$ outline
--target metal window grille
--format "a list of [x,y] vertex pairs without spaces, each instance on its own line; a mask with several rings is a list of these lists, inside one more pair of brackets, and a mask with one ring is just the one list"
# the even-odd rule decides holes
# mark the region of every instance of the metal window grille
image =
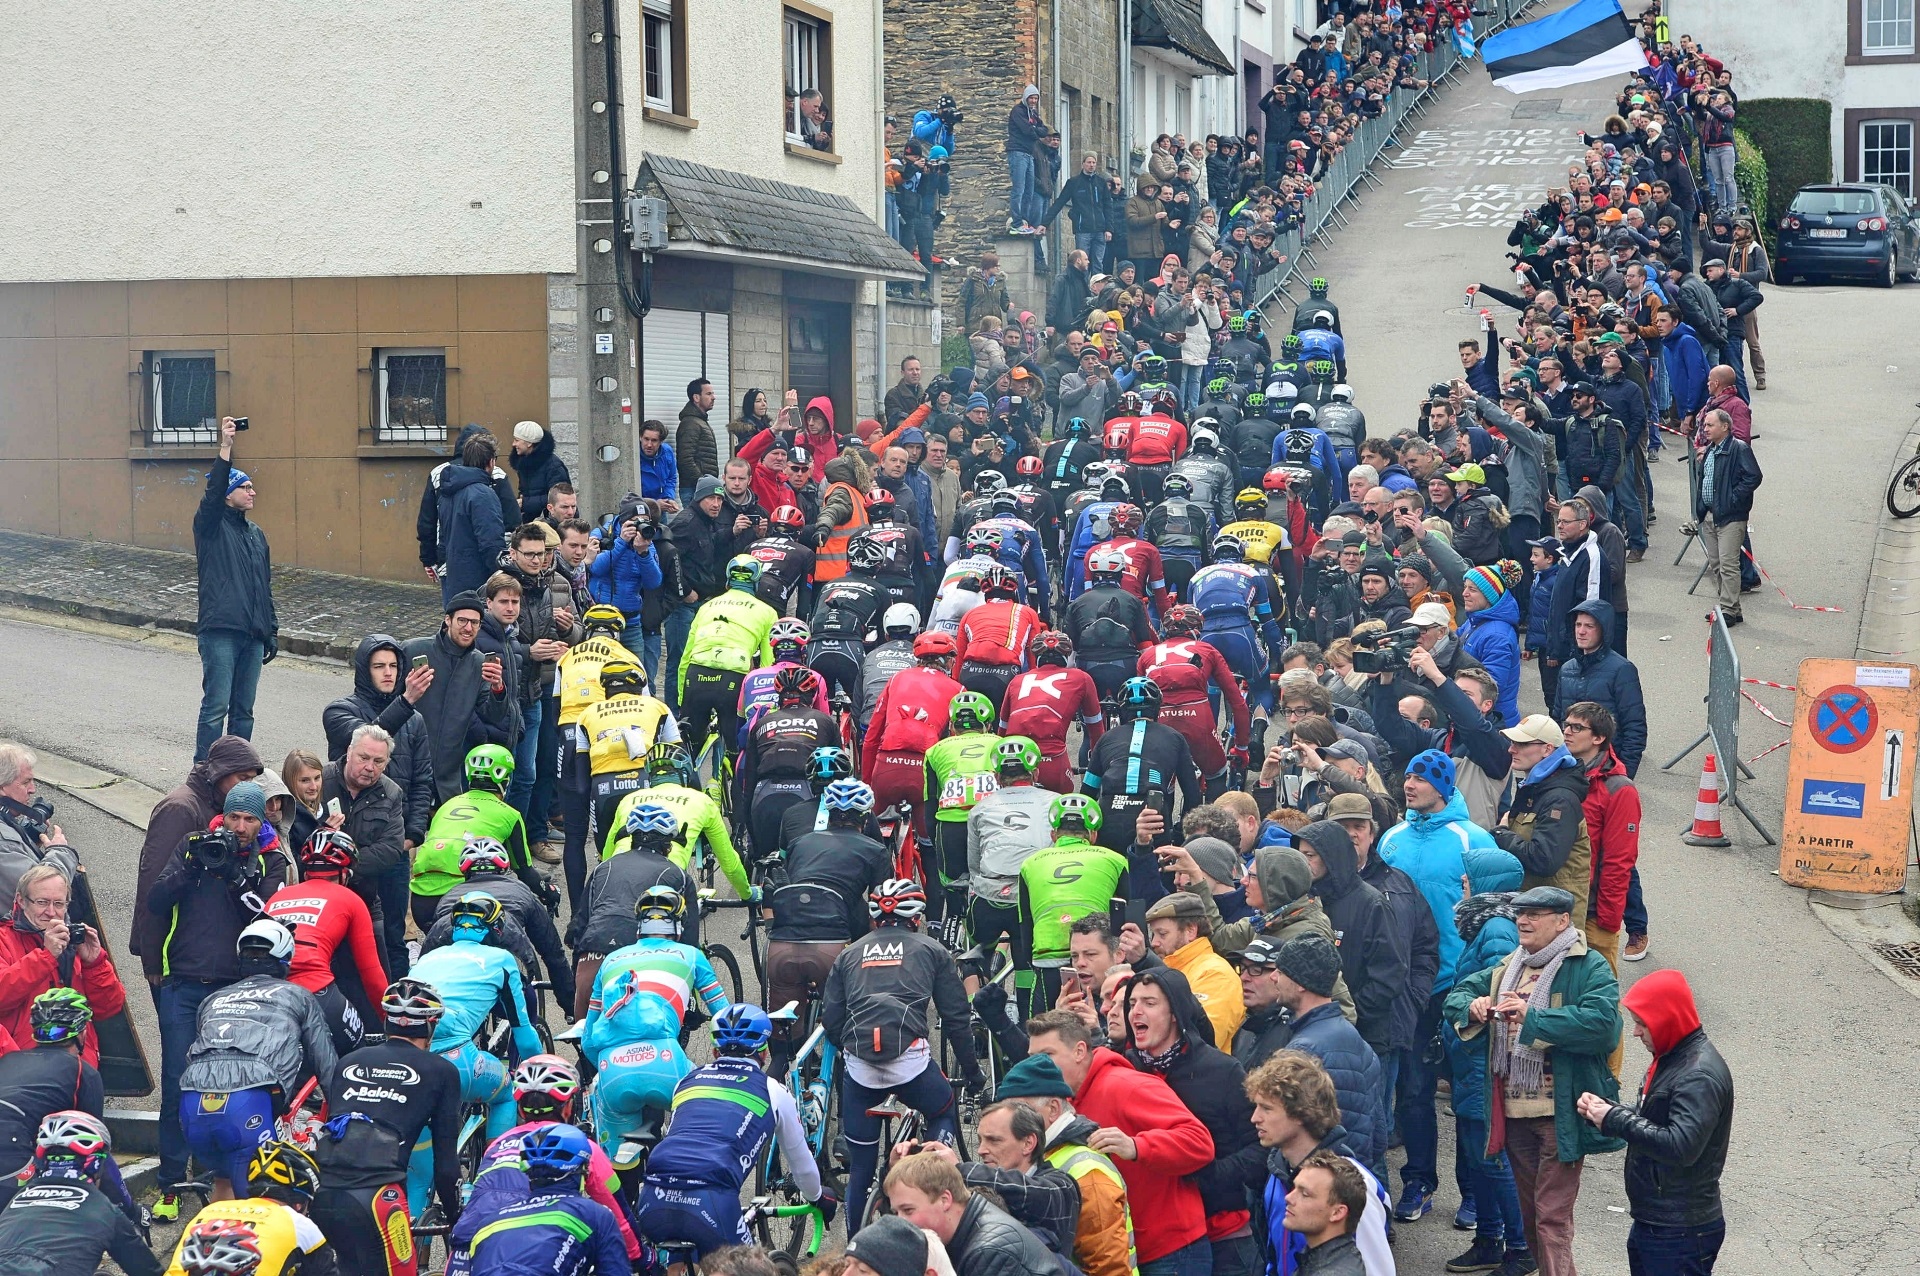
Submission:
[[155,444],[186,444],[219,442],[215,356],[210,352],[149,352],[147,359],[147,374],[151,406],[151,438]]
[[381,351],[379,362],[380,418],[376,434],[380,442],[405,443],[438,443],[445,440],[447,431],[446,378],[447,362],[445,350]]

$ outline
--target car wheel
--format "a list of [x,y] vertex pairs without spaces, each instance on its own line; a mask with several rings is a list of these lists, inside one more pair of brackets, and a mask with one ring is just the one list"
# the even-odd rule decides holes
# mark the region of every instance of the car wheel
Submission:
[[1899,272],[1897,277],[1903,281],[1910,282],[1920,280],[1920,257],[1917,257],[1914,265],[1910,266]]
[[1899,260],[1897,250],[1889,245],[1886,267],[1883,273],[1874,280],[1875,285],[1882,288],[1894,288],[1899,275]]

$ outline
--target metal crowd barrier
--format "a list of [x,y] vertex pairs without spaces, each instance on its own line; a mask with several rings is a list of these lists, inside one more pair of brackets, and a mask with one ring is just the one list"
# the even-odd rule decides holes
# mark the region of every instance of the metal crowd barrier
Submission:
[[[1260,310],[1283,302],[1290,308],[1298,304],[1291,287],[1315,265],[1313,246],[1323,236],[1348,224],[1342,208],[1359,197],[1365,185],[1382,185],[1373,168],[1387,150],[1400,145],[1399,130],[1407,121],[1424,115],[1437,102],[1441,88],[1469,71],[1478,60],[1462,58],[1450,38],[1418,57],[1416,77],[1429,82],[1419,91],[1394,90],[1385,101],[1382,115],[1362,122],[1347,145],[1315,184],[1314,193],[1302,203],[1301,224],[1275,239],[1285,261],[1250,305]],[[1476,42],[1520,20],[1538,0],[1485,0],[1492,10],[1483,29],[1476,21]]]

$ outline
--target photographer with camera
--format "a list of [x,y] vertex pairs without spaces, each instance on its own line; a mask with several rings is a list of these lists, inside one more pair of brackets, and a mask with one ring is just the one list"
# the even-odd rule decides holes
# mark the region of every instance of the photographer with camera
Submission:
[[[1355,670],[1376,674],[1371,710],[1376,730],[1388,745],[1399,768],[1421,751],[1438,750],[1454,760],[1457,787],[1461,790],[1471,819],[1485,829],[1498,822],[1499,800],[1512,764],[1494,710],[1499,691],[1491,676],[1477,666],[1462,668],[1449,679],[1431,652],[1417,643],[1383,662],[1371,661],[1356,643]],[[1407,694],[1406,675],[1427,685],[1420,692],[1444,714],[1441,724],[1426,728],[1402,712],[1401,705]]]
[[12,741],[0,741],[0,892],[12,892],[22,872],[42,862],[55,866],[69,881],[80,863],[77,851],[68,844],[61,828],[51,822],[53,806],[37,796],[34,772],[36,760],[31,751]]
[[[32,1011],[36,997],[55,989],[82,996],[95,1020],[119,1014],[125,1007],[125,990],[96,929],[69,917],[70,883],[58,866],[39,864],[27,869],[18,880],[10,925],[0,927],[0,1028],[10,1032],[15,1042],[28,1043],[34,1039]],[[82,1053],[88,1063],[98,1065],[98,1040],[89,1025],[84,1034]]]
[[[217,827],[200,829],[184,837],[157,876],[145,901],[146,914],[162,923],[151,963],[165,973],[158,990],[158,1018],[162,1044],[160,1114],[161,1182],[168,1185],[186,1178],[187,1154],[180,1113],[180,1077],[196,1033],[200,1003],[241,976],[236,947],[243,929],[264,914],[265,900],[289,875],[284,855],[264,856],[258,840],[266,816],[264,791],[258,783],[247,779],[227,789]],[[162,1196],[154,1217],[168,1219],[178,1217],[177,1197]]]

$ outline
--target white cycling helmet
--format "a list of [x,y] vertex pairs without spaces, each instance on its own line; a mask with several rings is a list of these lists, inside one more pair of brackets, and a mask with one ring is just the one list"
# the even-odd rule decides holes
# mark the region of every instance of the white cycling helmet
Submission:
[[279,921],[269,918],[260,918],[249,925],[241,932],[236,944],[236,951],[243,952],[250,950],[263,951],[269,956],[281,961],[290,961],[295,949],[294,937],[288,928]]
[[1351,403],[1354,397],[1354,392],[1351,386],[1345,383],[1335,383],[1330,392],[1331,399],[1338,402]]
[[910,635],[917,634],[921,627],[921,617],[918,609],[914,604],[902,602],[889,605],[884,613],[881,627],[883,632],[895,637],[895,630],[901,635]]

